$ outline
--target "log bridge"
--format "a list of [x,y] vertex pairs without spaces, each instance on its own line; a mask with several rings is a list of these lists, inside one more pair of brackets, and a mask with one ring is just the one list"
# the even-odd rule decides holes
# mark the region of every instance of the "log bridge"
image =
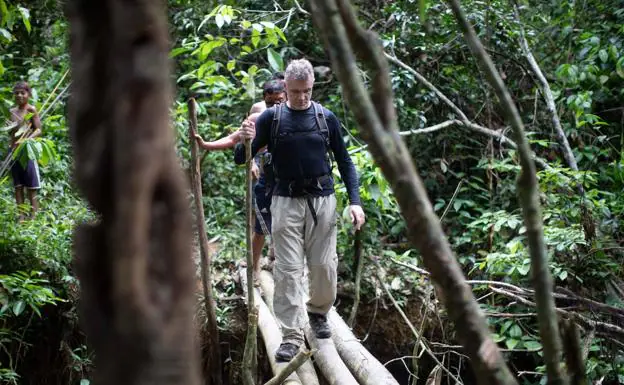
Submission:
[[[307,360],[281,383],[285,385],[321,385],[314,366],[324,378],[323,384],[336,385],[399,385],[395,378],[390,373],[358,340],[336,310],[332,309],[328,315],[328,321],[332,330],[332,339],[316,339],[309,326],[304,329],[306,339],[309,347],[315,351],[312,360]],[[276,377],[288,364],[275,362],[274,354],[281,342],[281,331],[272,309],[274,286],[272,274],[266,270],[262,270],[259,278],[262,295],[258,288],[254,288],[254,302],[258,308],[258,327],[267,351],[273,373]],[[239,273],[240,281],[246,301],[248,297],[246,282],[247,277],[245,268],[240,268]]]

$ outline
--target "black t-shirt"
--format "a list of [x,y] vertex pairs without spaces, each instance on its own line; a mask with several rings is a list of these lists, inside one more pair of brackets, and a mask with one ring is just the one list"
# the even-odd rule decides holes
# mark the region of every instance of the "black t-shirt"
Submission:
[[[305,110],[293,110],[283,104],[277,141],[274,148],[274,142],[271,137],[271,129],[276,107],[265,110],[258,118],[255,125],[256,129],[256,136],[252,143],[252,152],[254,156],[259,149],[267,145],[275,166],[278,182],[274,193],[278,195],[293,196],[287,187],[290,182],[316,178],[330,174],[331,169],[328,159],[325,139],[318,126],[313,105]],[[351,204],[360,204],[357,174],[342,137],[340,123],[334,114],[327,109],[323,108],[327,123],[329,134],[330,149],[333,153],[341,176],[346,186]],[[329,195],[334,192],[333,183],[330,179],[327,183],[323,183],[322,190],[314,194],[321,196]],[[235,162],[241,164],[245,162],[244,146],[238,145],[235,151]]]

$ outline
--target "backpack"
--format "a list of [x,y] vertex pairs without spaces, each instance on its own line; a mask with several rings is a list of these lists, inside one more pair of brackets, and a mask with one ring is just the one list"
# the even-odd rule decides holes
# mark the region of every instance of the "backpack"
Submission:
[[[326,152],[326,159],[329,164],[330,172],[333,167],[334,157],[332,150],[331,152],[329,130],[323,108],[319,103],[312,101],[311,103],[314,109],[315,118],[317,123],[317,128],[324,139]],[[270,132],[270,138],[272,146],[272,150],[276,148],[282,112],[282,104],[276,105]],[[274,163],[271,158],[265,163],[264,169],[267,185],[274,186],[277,174]]]

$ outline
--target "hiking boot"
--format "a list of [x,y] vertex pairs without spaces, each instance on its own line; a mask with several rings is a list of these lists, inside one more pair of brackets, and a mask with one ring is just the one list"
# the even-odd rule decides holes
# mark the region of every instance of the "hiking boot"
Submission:
[[295,357],[299,350],[299,347],[291,343],[282,343],[279,347],[275,354],[276,362],[289,362]]
[[321,339],[326,339],[331,337],[331,330],[328,324],[326,316],[321,314],[311,313],[308,312],[309,320],[311,329],[315,334],[316,338]]

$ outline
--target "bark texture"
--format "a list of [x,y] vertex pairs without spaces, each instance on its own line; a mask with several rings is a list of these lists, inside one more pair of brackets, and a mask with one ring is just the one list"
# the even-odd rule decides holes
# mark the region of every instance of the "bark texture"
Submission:
[[202,194],[199,147],[195,137],[197,130],[197,116],[195,100],[191,98],[187,103],[189,118],[189,141],[191,148],[191,186],[195,211],[196,230],[200,251],[200,262],[201,280],[207,324],[204,337],[206,343],[205,362],[205,385],[222,385],[222,371],[220,347],[215,305],[213,298],[211,272],[211,257],[208,246],[208,239],[206,231]]
[[78,186],[98,216],[96,223],[80,225],[75,234],[76,269],[81,283],[81,321],[95,354],[94,384],[190,384],[198,384],[197,353],[193,323],[193,265],[191,257],[191,221],[186,194],[188,189],[175,155],[173,136],[168,114],[171,103],[166,15],[163,1],[104,1],[72,0],[66,4],[70,30],[72,85],[69,122],[75,158],[74,176]]

